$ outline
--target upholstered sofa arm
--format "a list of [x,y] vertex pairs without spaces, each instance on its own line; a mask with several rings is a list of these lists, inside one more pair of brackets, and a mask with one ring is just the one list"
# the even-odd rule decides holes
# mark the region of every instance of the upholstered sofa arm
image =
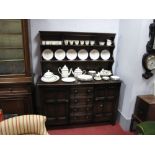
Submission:
[[48,133],[46,129],[45,123],[46,121],[46,116],[38,115],[20,115],[22,116],[18,116],[7,119],[0,122],[0,134],[3,135],[21,135],[26,134],[43,135],[47,135]]

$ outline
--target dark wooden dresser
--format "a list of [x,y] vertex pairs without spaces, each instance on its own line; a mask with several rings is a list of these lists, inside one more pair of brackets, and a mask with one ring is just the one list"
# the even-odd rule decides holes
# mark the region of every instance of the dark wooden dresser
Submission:
[[37,112],[47,116],[47,125],[51,126],[60,125],[82,124],[83,123],[95,123],[99,122],[106,123],[115,124],[118,104],[119,94],[121,82],[119,81],[107,81],[103,82],[100,81],[82,82],[77,81],[71,84],[62,82],[61,80],[53,84],[49,84],[39,81],[37,83]]
[[131,131],[135,130],[135,128],[136,124],[144,121],[155,121],[155,96],[153,95],[139,95],[141,96],[137,96],[135,107],[134,114],[132,116],[131,124],[130,129]]
[[[36,96],[37,100],[36,107],[38,113],[43,114],[47,116],[47,125],[51,126],[80,124],[93,123],[100,123],[98,122],[115,124],[116,118],[121,81],[119,80],[113,81],[115,80],[85,81],[81,81],[76,79],[76,81],[69,83],[61,81],[61,74],[57,69],[66,66],[74,71],[79,67],[82,71],[86,71],[86,74],[93,70],[97,73],[102,70],[106,70],[112,72],[112,67],[114,62],[113,53],[115,46],[114,42],[116,34],[110,33],[98,33],[76,32],[61,32],[43,31],[39,31],[40,39],[40,54],[41,74],[37,81],[36,88]],[[43,82],[39,79],[49,70],[60,77],[59,81],[51,83]],[[50,53],[50,59],[47,59],[45,53]],[[72,72],[69,76],[75,76]]]

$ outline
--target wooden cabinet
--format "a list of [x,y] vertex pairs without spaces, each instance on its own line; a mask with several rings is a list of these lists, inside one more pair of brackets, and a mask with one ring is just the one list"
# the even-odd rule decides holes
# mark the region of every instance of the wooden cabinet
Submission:
[[[65,32],[61,32],[39,31],[40,38],[40,51],[41,75],[40,75],[36,85],[37,112],[43,114],[47,116],[47,124],[52,126],[61,125],[83,124],[88,123],[96,123],[101,122],[114,124],[116,120],[116,116],[118,104],[119,94],[121,82],[120,80],[115,81],[113,80],[104,81],[106,80],[95,81],[93,77],[91,81],[81,81],[76,78],[76,81],[70,83],[62,82],[60,73],[58,71],[59,66],[61,68],[65,65],[70,69],[72,68],[73,71],[79,67],[81,70],[85,70],[87,75],[91,69],[97,72],[104,70],[112,72],[112,66],[114,62],[113,53],[115,46],[114,44],[115,34],[111,33],[99,33]],[[42,82],[41,77],[49,70],[60,77],[58,81],[51,83]],[[75,76],[72,72],[69,76]]]
[[28,22],[27,20],[23,20],[17,19],[19,20],[6,19],[8,20],[0,20],[0,109],[2,109],[5,115],[6,114],[15,114],[19,115],[23,114],[32,113],[32,81],[30,67],[29,49],[28,42]]
[[119,81],[113,81],[111,80],[107,82],[99,81],[101,82],[97,81],[82,83],[76,82],[73,84],[64,83],[60,80],[59,82],[52,84],[53,83],[47,84],[39,80],[37,83],[37,109],[39,114],[43,114],[47,116],[47,125],[53,126],[60,125],[67,125],[87,123],[95,123],[99,122],[106,123],[115,124],[116,120],[116,116],[118,104],[119,93],[121,82]]
[[155,121],[155,96],[151,95],[139,95],[141,96],[137,96],[135,107],[134,114],[132,116],[131,124],[130,129],[131,131],[135,129],[136,124],[144,121]]

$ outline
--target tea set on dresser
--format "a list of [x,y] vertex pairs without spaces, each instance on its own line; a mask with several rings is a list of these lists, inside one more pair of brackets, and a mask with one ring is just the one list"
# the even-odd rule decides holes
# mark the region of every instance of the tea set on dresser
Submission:
[[[60,76],[55,74],[49,70],[46,72],[44,74],[41,78],[42,81],[45,82],[55,82],[59,80],[61,75],[61,80],[64,82],[73,82],[77,80],[82,81],[87,81],[98,80],[96,81],[103,80],[117,80],[121,79],[117,76],[112,75],[112,72],[109,70],[102,69],[101,71],[97,72],[94,70],[89,70],[87,73],[86,70],[83,70],[79,67],[77,67],[73,72],[73,69],[71,68],[69,69],[65,64],[63,67],[59,67],[58,70],[58,74],[59,72]],[[72,76],[69,75],[73,74],[72,75]]]

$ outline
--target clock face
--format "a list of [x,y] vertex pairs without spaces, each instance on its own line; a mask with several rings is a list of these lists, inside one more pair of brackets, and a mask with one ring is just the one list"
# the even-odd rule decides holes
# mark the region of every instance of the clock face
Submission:
[[155,55],[150,55],[147,59],[146,61],[147,67],[150,71],[151,70],[155,69]]

